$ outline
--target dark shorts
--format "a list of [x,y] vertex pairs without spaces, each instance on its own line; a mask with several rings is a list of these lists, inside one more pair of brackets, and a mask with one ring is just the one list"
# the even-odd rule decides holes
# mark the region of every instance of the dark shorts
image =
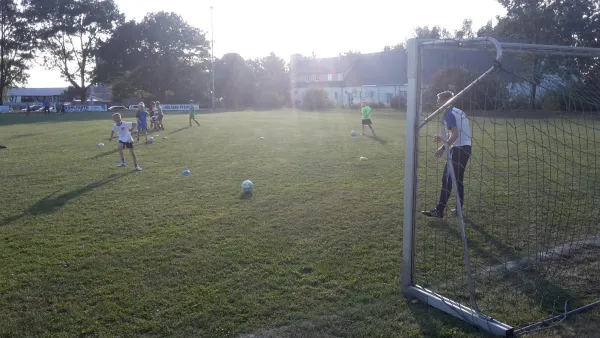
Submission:
[[133,149],[133,142],[124,142],[119,140],[119,143],[124,145],[124,148]]
[[370,119],[364,120],[363,118],[362,123],[362,125],[371,125],[372,123]]
[[149,129],[147,127],[147,123],[138,123],[137,128],[137,130],[145,130]]

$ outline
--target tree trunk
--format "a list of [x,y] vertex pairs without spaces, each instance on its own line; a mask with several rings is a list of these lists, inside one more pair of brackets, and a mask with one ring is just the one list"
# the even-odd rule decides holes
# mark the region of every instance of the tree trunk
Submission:
[[3,98],[6,74],[5,73],[5,60],[4,55],[5,55],[4,51],[5,41],[5,9],[3,1],[1,10],[2,10],[1,24],[0,29],[2,30],[1,34],[0,49],[0,105],[3,105]]
[[81,102],[81,105],[85,105],[85,104],[87,100],[87,91],[85,87],[80,87],[79,90],[78,90]]

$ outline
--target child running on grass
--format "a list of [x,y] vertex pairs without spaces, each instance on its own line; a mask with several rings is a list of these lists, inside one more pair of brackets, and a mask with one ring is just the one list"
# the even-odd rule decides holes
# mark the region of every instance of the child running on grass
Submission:
[[365,131],[364,128],[366,124],[371,130],[373,134],[373,136],[377,136],[376,135],[372,126],[372,123],[370,118],[371,110],[370,106],[367,105],[365,101],[363,101],[361,105],[362,109],[362,131],[361,135],[364,135]]
[[118,145],[118,149],[121,159],[121,163],[116,167],[125,167],[126,163],[124,158],[123,149],[126,148],[130,149],[130,152],[134,163],[134,167],[136,171],[140,171],[143,169],[137,165],[137,158],[135,152],[133,148],[133,139],[131,133],[136,127],[136,123],[122,121],[120,113],[114,113],[112,116],[115,123],[112,128],[111,134],[109,142],[113,139],[115,133],[117,133],[119,141]]
[[156,102],[152,101],[149,106],[148,109],[148,113],[150,117],[151,125],[150,123],[150,128],[153,129],[155,128],[154,121],[156,120],[153,118],[155,115],[155,110],[154,112],[155,103]]
[[200,126],[199,122],[195,120],[195,109],[194,105],[193,100],[190,100],[189,117],[189,126],[192,126],[192,120],[199,126]]
[[156,108],[158,119],[158,124],[159,130],[160,130],[164,131],[163,120],[164,115],[159,101],[156,101]]
[[147,117],[148,113],[146,112],[145,107],[143,102],[138,103],[138,110],[136,114],[137,122],[137,140],[139,143],[140,135],[143,132],[146,139],[146,143],[148,141],[147,136],[148,132],[147,123]]

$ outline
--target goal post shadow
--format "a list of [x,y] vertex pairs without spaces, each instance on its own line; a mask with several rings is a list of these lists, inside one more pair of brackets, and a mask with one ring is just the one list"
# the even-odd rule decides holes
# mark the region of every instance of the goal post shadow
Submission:
[[[544,275],[544,270],[557,272],[556,266],[564,265],[569,267],[569,273],[581,272],[589,275],[594,273],[589,271],[577,271],[565,261],[572,255],[581,255],[578,249],[600,245],[600,227],[594,231],[594,224],[585,228],[584,223],[590,220],[585,217],[572,216],[580,209],[579,205],[564,212],[556,214],[549,211],[549,217],[558,217],[545,227],[534,225],[538,241],[544,250],[528,256],[516,250],[489,233],[486,228],[477,226],[477,220],[465,219],[462,214],[461,205],[457,204],[458,211],[457,226],[446,229],[438,227],[437,231],[446,233],[454,237],[456,246],[463,245],[463,276],[441,282],[425,288],[419,285],[418,266],[419,262],[418,231],[425,231],[417,227],[417,205],[422,197],[419,193],[419,185],[430,183],[420,181],[419,166],[421,135],[422,128],[429,123],[439,119],[440,114],[453,105],[463,101],[480,102],[484,117],[490,119],[496,117],[509,116],[508,111],[513,108],[514,103],[500,80],[494,83],[491,75],[502,70],[504,76],[521,76],[503,69],[503,59],[506,50],[519,56],[542,54],[546,57],[534,57],[533,71],[523,71],[525,80],[529,75],[537,85],[533,90],[525,84],[521,90],[536,92],[540,87],[550,93],[559,92],[547,105],[552,104],[559,108],[558,117],[566,110],[577,116],[577,109],[573,107],[573,101],[583,100],[579,95],[567,94],[564,88],[552,88],[553,84],[545,81],[544,67],[537,68],[539,60],[544,60],[544,66],[553,62],[547,55],[556,55],[570,57],[580,57],[600,56],[600,49],[520,44],[505,44],[489,38],[477,38],[468,40],[410,40],[408,44],[408,85],[404,206],[402,288],[407,297],[416,298],[428,304],[494,335],[507,336],[525,332],[553,322],[553,318],[561,318],[598,304],[587,297],[585,301],[577,292],[582,290],[571,290]],[[492,46],[495,52],[495,59],[488,64],[489,68],[465,85],[451,100],[429,115],[423,115],[423,107],[427,102],[426,94],[436,94],[431,92],[432,85],[426,81],[424,73],[430,66],[424,67],[423,51],[428,49],[441,52],[453,50],[470,51],[489,50]],[[534,319],[534,323],[517,328],[497,320],[484,313],[490,306],[480,310],[478,304],[478,298],[486,299],[486,292],[496,292],[487,283],[505,283],[504,288],[523,289],[523,294],[516,294],[525,305],[542,301],[539,307],[552,315]],[[538,187],[546,194],[545,198],[549,199],[552,194],[562,191],[559,182],[566,177],[578,171],[577,179],[583,180],[581,160],[578,167],[563,168],[561,162],[567,162],[573,157],[597,156],[600,160],[600,154],[588,152],[589,143],[595,140],[588,139],[584,146],[579,139],[579,149],[575,150],[571,149],[574,154],[551,153],[526,172],[526,179],[537,181],[551,183],[557,187]],[[564,120],[560,127],[547,122],[547,130],[537,130],[515,142],[531,142],[530,137],[534,138],[534,155],[497,154],[494,148],[487,149],[487,156],[495,163],[507,158],[506,162],[517,162],[517,169],[511,167],[512,163],[500,168],[509,172],[514,169],[517,177],[524,174],[524,169],[519,168],[519,156],[539,157],[538,150],[547,145],[536,138],[544,138],[566,148],[567,138],[578,139],[586,137],[591,138],[585,129],[585,135],[576,135],[572,125],[564,126]],[[467,223],[471,228],[495,247],[501,248],[502,255],[497,258],[493,257],[494,253],[470,240]],[[574,227],[580,226],[581,232],[576,238],[566,230],[562,232],[550,228],[553,224],[562,222],[569,218],[581,222]],[[442,296],[444,290],[451,286],[455,287],[458,283],[462,284],[463,296],[458,296],[471,306],[467,307],[456,300]],[[481,264],[471,270],[470,252],[475,254],[476,261],[486,256],[491,257],[490,261],[498,264]],[[483,134],[490,138],[493,146],[500,138],[495,133],[496,124],[488,130],[477,124]],[[509,187],[508,195],[532,187],[526,186],[522,187],[513,184],[518,187]],[[581,106],[600,108],[600,103],[582,101]],[[565,186],[571,183],[571,194],[582,186],[576,186],[574,182],[565,182]],[[515,114],[517,119],[535,118],[532,113],[527,116]],[[552,132],[549,124],[558,133],[563,132],[562,137],[547,134]],[[458,201],[456,182],[453,178],[453,194]],[[538,293],[536,288],[546,288],[549,296]],[[567,301],[563,310],[558,309],[561,305],[555,304],[563,300]],[[561,67],[555,67],[554,72],[565,72]],[[522,164],[530,165],[530,159],[526,157]],[[553,247],[544,244],[550,242],[560,243]],[[548,118],[547,114],[541,113],[538,118]],[[450,177],[456,177],[450,165]],[[581,239],[586,232],[590,232],[587,239]],[[542,264],[556,264],[551,269]],[[576,308],[568,311],[566,304],[570,301],[570,308]],[[568,104],[561,103],[561,99],[565,101],[569,95]],[[520,319],[514,324],[523,325]],[[486,86],[485,91],[477,87]],[[545,311],[540,311],[538,315],[542,316]],[[559,65],[573,65],[568,62]],[[541,206],[542,212],[548,206]],[[490,92],[489,88],[493,88],[495,92]],[[567,238],[558,238],[564,234]],[[543,238],[548,235],[555,238]],[[494,278],[506,278],[498,281]],[[450,275],[458,273],[453,270]],[[533,223],[539,222],[537,217]],[[522,319],[527,320],[524,314]],[[543,95],[538,93],[538,98]]]

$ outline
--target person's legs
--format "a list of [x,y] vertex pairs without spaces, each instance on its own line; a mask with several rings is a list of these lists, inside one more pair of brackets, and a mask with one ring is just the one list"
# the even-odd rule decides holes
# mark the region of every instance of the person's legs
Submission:
[[199,126],[200,126],[199,122],[194,118],[196,117],[193,117],[194,122]]
[[124,144],[120,142],[118,144],[118,149],[121,160],[121,162],[119,166],[125,166],[125,162],[123,150],[124,146]]
[[452,191],[452,179],[449,171],[449,167],[450,163],[447,161],[443,171],[442,180],[442,185],[439,200],[436,209],[443,215],[444,210]]
[[131,154],[134,165],[134,167],[138,167],[137,160],[137,158],[134,150],[132,146],[129,150],[130,150],[130,154]]
[[371,124],[368,125],[372,132],[374,136],[377,134],[375,133],[373,128]]
[[[471,152],[471,147],[465,146],[461,147],[452,148],[451,153],[451,161],[453,168],[456,181],[459,200],[461,207],[464,205],[464,174]],[[436,209],[443,212],[446,206],[452,191],[453,186],[453,182],[447,165],[446,164],[443,176],[442,190],[440,194],[440,198]]]
[[463,183],[464,177],[465,169],[471,154],[471,147],[459,147],[457,153],[457,157],[454,161],[456,162],[455,168],[455,173],[457,180],[457,187],[459,195],[460,202],[461,208],[464,204],[464,181]]

